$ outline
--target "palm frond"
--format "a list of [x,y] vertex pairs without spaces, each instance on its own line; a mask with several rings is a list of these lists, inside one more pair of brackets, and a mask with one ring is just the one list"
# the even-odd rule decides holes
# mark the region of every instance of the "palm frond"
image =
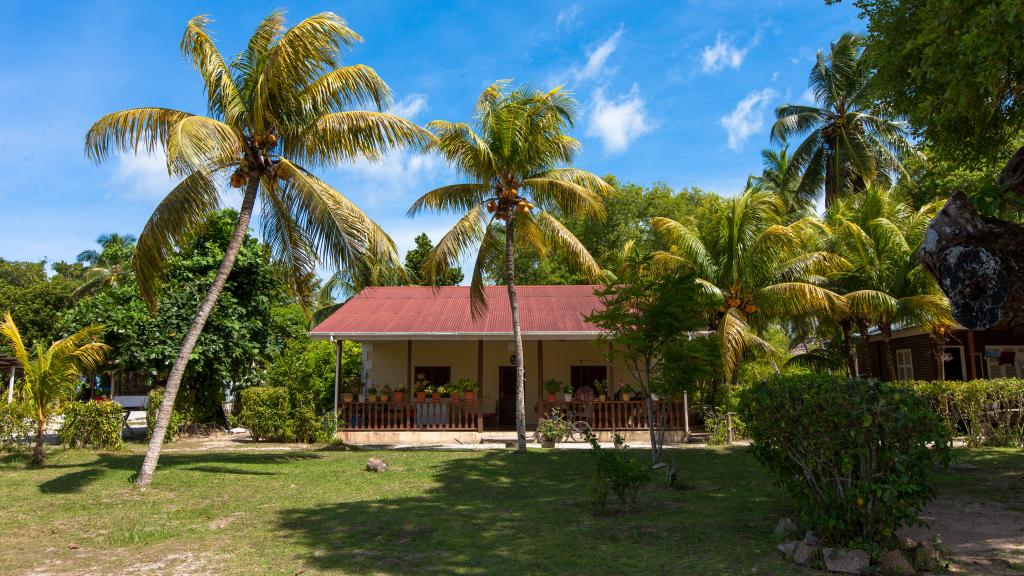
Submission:
[[169,136],[174,125],[194,115],[172,109],[160,108],[134,108],[108,114],[104,116],[94,124],[87,133],[85,141],[85,152],[87,157],[98,163],[109,159],[112,152],[137,152],[141,149],[151,154],[158,149],[166,149]]

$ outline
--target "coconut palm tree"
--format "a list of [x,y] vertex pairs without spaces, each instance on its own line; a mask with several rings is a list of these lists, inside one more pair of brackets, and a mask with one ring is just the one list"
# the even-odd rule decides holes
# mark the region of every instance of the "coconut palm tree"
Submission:
[[82,284],[72,294],[72,298],[78,298],[94,293],[104,286],[115,286],[125,273],[129,273],[136,242],[136,237],[130,234],[124,235],[114,233],[100,235],[96,240],[100,246],[100,250],[91,249],[80,252],[77,257],[77,262],[86,265]]
[[763,168],[762,174],[751,179],[752,186],[771,192],[777,195],[783,202],[785,221],[792,222],[809,215],[813,211],[815,200],[815,191],[800,190],[801,174],[793,160],[787,144],[777,149],[764,149],[761,153]]
[[844,267],[843,260],[831,252],[808,248],[821,223],[813,218],[806,218],[788,225],[783,224],[783,204],[779,197],[767,191],[749,189],[743,194],[725,201],[716,221],[699,226],[662,217],[652,218],[651,225],[669,243],[669,248],[655,254],[662,265],[687,267],[693,270],[706,298],[708,328],[717,330],[721,339],[723,371],[727,381],[736,382],[744,355],[748,353],[764,354],[774,359],[780,352],[758,335],[774,320],[841,309],[845,304],[840,296],[820,285],[825,277]]
[[258,198],[261,203],[262,235],[277,259],[287,264],[296,286],[318,265],[341,268],[357,267],[370,258],[398,260],[393,243],[383,231],[350,201],[312,174],[308,169],[366,158],[374,161],[393,148],[426,144],[430,133],[403,119],[383,112],[390,103],[390,90],[372,69],[362,65],[339,66],[340,50],[362,40],[341,18],[329,12],[315,15],[286,30],[283,12],[275,11],[259,24],[244,50],[227,64],[208,34],[209,19],[201,15],[188,22],[181,44],[182,52],[202,76],[209,112],[208,117],[165,108],[136,108],[105,115],[87,133],[85,146],[88,157],[101,162],[116,152],[164,150],[170,174],[183,179],[158,205],[139,238],[133,260],[140,292],[154,306],[169,254],[196,233],[206,214],[220,206],[220,182],[242,190],[238,222],[217,273],[185,337],[169,376],[149,449],[136,481],[142,486],[151,482],[175,399],[190,354],[234,264]]
[[6,312],[0,328],[0,334],[7,339],[16,359],[25,373],[18,393],[21,400],[29,403],[36,424],[35,443],[32,458],[33,465],[42,465],[45,459],[44,443],[45,425],[61,402],[71,399],[75,394],[84,374],[98,370],[109,347],[94,340],[102,333],[102,327],[97,325],[88,326],[66,338],[53,342],[48,348],[37,342],[31,351],[26,347],[10,312]]
[[432,146],[468,181],[438,188],[423,195],[409,208],[410,217],[427,210],[462,214],[460,219],[432,250],[424,264],[423,275],[434,282],[476,247],[476,259],[471,281],[471,306],[474,317],[487,310],[482,275],[488,265],[504,260],[506,284],[509,298],[517,362],[516,415],[519,450],[526,450],[523,350],[515,278],[515,254],[517,243],[546,256],[553,248],[565,253],[586,276],[597,278],[601,269],[580,241],[552,213],[604,217],[602,197],[611,187],[594,174],[569,167],[580,146],[578,141],[564,133],[573,123],[575,101],[562,87],[546,92],[525,88],[509,89],[507,81],[499,81],[484,90],[477,101],[475,125],[437,121],[428,124],[436,139]]
[[869,339],[869,326],[876,325],[883,340],[883,357],[888,375],[896,377],[894,358],[890,340],[893,327],[930,327],[953,325],[948,302],[933,279],[917,261],[916,256],[929,223],[941,206],[941,202],[926,205],[916,211],[898,201],[884,188],[870,187],[861,196],[836,203],[825,216],[832,233],[833,250],[844,255],[850,266],[844,273],[837,275],[830,280],[833,289],[843,294],[849,308],[838,319],[843,330],[847,354],[853,356],[849,337],[851,324],[859,328],[863,340]]
[[802,176],[797,190],[802,197],[817,198],[823,187],[826,208],[846,194],[861,191],[870,183],[887,184],[893,172],[906,174],[900,159],[919,154],[910,143],[906,124],[894,119],[880,109],[869,93],[870,68],[862,56],[864,42],[863,37],[847,32],[830,45],[828,53],[819,51],[809,76],[809,86],[816,100],[813,105],[784,104],[776,109],[776,120],[771,131],[772,142],[783,143],[794,137],[804,136],[790,159]]

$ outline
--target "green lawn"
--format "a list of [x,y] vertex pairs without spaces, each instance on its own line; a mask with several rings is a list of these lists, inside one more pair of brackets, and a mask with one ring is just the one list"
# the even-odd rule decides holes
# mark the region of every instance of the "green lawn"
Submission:
[[[134,449],[122,452],[53,451],[45,469],[26,469],[21,459],[9,457],[0,464],[0,561],[5,573],[171,573],[180,568],[182,574],[669,574],[792,574],[800,572],[779,557],[771,531],[779,517],[787,513],[786,500],[743,448],[670,451],[690,488],[683,491],[653,485],[643,490],[638,507],[598,517],[590,513],[586,494],[592,463],[584,451],[532,451],[524,456],[506,452],[356,452],[334,451],[167,453],[152,487],[142,492],[128,482],[142,458]],[[976,450],[967,456],[981,466],[1017,466],[1024,464],[1017,453]],[[392,468],[382,475],[363,471],[367,457],[384,457]],[[967,489],[956,476],[943,477],[943,491]]]

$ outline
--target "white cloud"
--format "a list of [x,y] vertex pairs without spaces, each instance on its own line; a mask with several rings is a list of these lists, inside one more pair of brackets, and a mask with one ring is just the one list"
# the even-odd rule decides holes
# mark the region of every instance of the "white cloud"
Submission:
[[137,200],[149,200],[164,197],[173,187],[176,183],[168,174],[166,163],[166,157],[162,149],[150,154],[126,154],[119,157],[114,172],[109,180],[109,184],[116,195],[126,198]]
[[816,98],[814,92],[809,87],[800,95],[800,101],[804,103],[811,104],[816,103]]
[[714,46],[704,46],[701,55],[701,65],[703,73],[716,73],[727,67],[735,69],[740,67],[750,48],[756,45],[759,40],[759,35],[755,35],[750,45],[745,48],[739,48],[724,38],[723,33],[718,32]]
[[451,182],[451,177],[442,160],[433,155],[421,154],[402,149],[392,152],[377,162],[360,160],[350,165],[340,166],[332,171],[337,189],[360,206],[367,209],[390,206],[389,210],[398,205],[403,212],[412,203],[413,199],[431,189],[438,180],[446,178]]
[[640,96],[638,87],[635,83],[629,93],[612,100],[605,98],[603,88],[594,91],[590,121],[585,135],[600,138],[606,151],[612,153],[618,153],[626,150],[633,140],[653,130],[653,125],[648,119],[644,100]]
[[420,94],[410,94],[401,100],[393,104],[390,109],[390,113],[411,120],[429,108],[427,101],[425,96]]
[[578,15],[581,9],[578,3],[575,3],[570,6],[559,11],[556,22],[556,27],[559,29],[571,30],[579,26],[577,19]]
[[582,69],[572,66],[568,72],[568,76],[577,82],[587,81],[598,77],[605,72],[605,67],[609,58],[615,51],[624,32],[624,28],[620,27],[616,32],[595,47],[591,50],[587,52],[587,60]]
[[762,130],[764,126],[765,112],[771,99],[776,97],[777,93],[769,87],[759,91],[752,92],[742,99],[731,113],[720,118],[720,124],[728,131],[728,147],[733,150],[741,150],[746,139],[753,134]]

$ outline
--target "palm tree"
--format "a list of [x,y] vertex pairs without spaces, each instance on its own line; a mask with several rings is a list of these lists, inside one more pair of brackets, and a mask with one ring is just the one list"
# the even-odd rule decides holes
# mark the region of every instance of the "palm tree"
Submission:
[[764,190],[749,189],[743,194],[725,201],[716,221],[699,226],[662,217],[653,218],[651,224],[670,244],[670,249],[656,253],[662,265],[687,267],[693,270],[706,298],[708,328],[717,331],[721,339],[723,371],[727,382],[736,383],[744,354],[750,352],[765,354],[774,359],[780,352],[758,335],[773,320],[834,310],[845,305],[841,297],[820,285],[822,279],[843,266],[843,260],[831,252],[807,248],[821,223],[813,218],[806,218],[788,225],[783,225],[782,202],[778,196]]
[[137,238],[131,234],[123,235],[114,233],[98,236],[97,243],[101,246],[100,250],[91,249],[83,251],[77,255],[77,262],[86,266],[83,278],[84,282],[72,294],[72,298],[78,298],[95,292],[104,286],[116,286],[123,275],[129,272]]
[[424,275],[434,282],[478,245],[471,283],[471,306],[474,317],[484,312],[487,306],[483,288],[483,273],[488,265],[504,260],[517,362],[516,415],[519,450],[526,449],[523,350],[515,278],[515,258],[517,242],[545,256],[553,248],[560,250],[589,277],[598,278],[601,269],[583,245],[553,214],[604,217],[601,195],[611,188],[595,174],[569,167],[580,146],[578,141],[563,132],[572,125],[575,101],[560,87],[544,93],[529,88],[507,89],[508,81],[498,81],[483,91],[477,102],[475,125],[435,121],[428,126],[436,137],[433,147],[466,178],[467,182],[440,187],[423,195],[409,208],[410,217],[426,210],[463,214],[459,220],[432,250],[424,264]]
[[105,344],[93,341],[102,333],[102,327],[97,325],[88,326],[66,338],[54,342],[47,348],[37,342],[33,350],[27,349],[10,313],[6,311],[0,332],[8,341],[16,359],[24,371],[19,395],[22,400],[29,402],[36,424],[35,444],[32,459],[33,465],[42,465],[45,459],[44,438],[46,423],[60,403],[73,397],[84,374],[98,369],[108,349]]
[[[341,18],[331,13],[317,14],[286,30],[283,12],[275,11],[260,23],[244,50],[227,65],[208,33],[206,16],[194,17],[187,25],[180,47],[203,79],[209,112],[208,117],[164,108],[135,108],[103,116],[86,135],[86,155],[99,162],[118,151],[165,150],[169,173],[183,179],[159,204],[140,235],[133,260],[141,295],[154,307],[168,256],[197,232],[206,214],[220,206],[220,181],[243,190],[238,221],[215,278],[199,308],[171,370],[153,436],[136,483],[146,486],[152,479],[176,395],[191,352],[233,266],[249,224],[257,198],[261,201],[262,235],[277,259],[287,264],[297,287],[318,264],[339,269],[361,266],[367,259],[398,260],[392,240],[354,204],[309,172],[308,168],[365,158],[376,160],[392,148],[429,142],[430,133],[403,119],[380,111],[390,104],[390,90],[371,68],[361,65],[338,66],[340,50],[362,40]],[[375,110],[348,109],[365,105]]]
[[783,143],[794,136],[805,136],[792,156],[792,162],[803,175],[797,191],[804,197],[817,198],[824,187],[826,209],[847,193],[860,192],[870,183],[887,184],[893,171],[906,175],[900,158],[919,154],[908,140],[908,132],[905,123],[895,120],[878,107],[871,97],[868,88],[871,72],[863,56],[863,37],[847,32],[831,45],[828,53],[819,51],[809,76],[809,85],[815,97],[815,105],[784,104],[776,109],[777,119],[771,130],[772,142]]
[[783,201],[785,220],[790,223],[809,215],[814,207],[816,191],[800,190],[801,175],[790,154],[788,144],[777,149],[764,149],[761,153],[763,168],[762,175],[753,177],[751,185],[775,194]]
[[868,327],[876,324],[883,339],[883,360],[890,378],[896,376],[891,340],[892,327],[917,327],[950,326],[952,322],[948,301],[941,293],[935,281],[917,261],[916,256],[929,223],[942,203],[932,203],[915,211],[894,199],[889,191],[878,187],[870,187],[861,196],[837,203],[825,216],[832,231],[833,250],[843,254],[850,265],[846,273],[837,276],[831,280],[835,290],[842,292],[848,304],[846,315],[840,318],[848,355],[853,353],[848,339],[852,323],[858,326],[863,340],[869,338]]

